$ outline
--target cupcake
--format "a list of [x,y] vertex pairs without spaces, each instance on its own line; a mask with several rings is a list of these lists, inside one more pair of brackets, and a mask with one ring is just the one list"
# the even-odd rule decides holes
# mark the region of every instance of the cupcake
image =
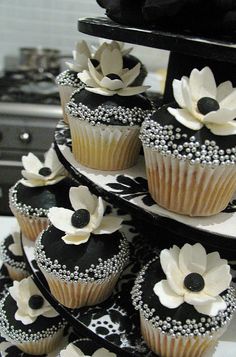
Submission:
[[20,234],[18,230],[15,230],[0,243],[0,258],[5,266],[6,266],[9,275],[12,280],[16,280],[19,281],[28,276],[29,274],[26,267],[26,263],[23,256],[23,253],[21,245]]
[[82,90],[73,94],[67,108],[72,141],[72,151],[76,160],[81,164],[90,168],[102,170],[118,170],[125,169],[132,166],[136,163],[140,149],[141,144],[139,138],[139,133],[141,124],[145,117],[149,115],[152,111],[152,106],[149,100],[140,94],[148,88],[144,86],[134,87],[129,86],[139,74],[140,68],[140,63],[130,70],[123,69],[123,61],[121,52],[116,48],[112,50],[106,46],[101,55],[101,73],[97,71],[92,62],[88,60],[89,71],[85,70],[77,76],[88,86]]
[[199,357],[215,344],[219,338],[225,331],[231,319],[236,308],[235,290],[229,286],[231,281],[230,268],[226,260],[220,258],[218,252],[207,253],[201,244],[198,243],[192,246],[186,243],[180,250],[177,246],[161,251],[160,258],[155,258],[144,267],[137,277],[132,293],[133,304],[140,314],[141,333],[149,348],[160,357]]
[[116,354],[111,352],[104,348],[99,347],[93,340],[89,339],[79,339],[71,343],[64,349],[60,352],[59,357],[83,357],[81,356],[90,357],[114,357],[118,356]]
[[39,355],[48,353],[54,349],[61,340],[66,323],[50,305],[45,299],[36,286],[30,276],[20,281],[14,281],[13,286],[9,288],[9,291],[6,295],[0,302],[0,333],[7,341],[15,345],[22,351],[31,355]]
[[103,201],[90,193],[87,187],[83,186],[70,189],[70,198],[72,206],[74,210],[70,210],[58,207],[50,208],[48,216],[52,224],[48,227],[36,241],[35,248],[35,258],[38,265],[45,277],[47,281],[52,294],[60,303],[69,308],[76,308],[93,305],[100,303],[110,296],[119,277],[128,260],[129,253],[128,242],[118,230],[121,225],[122,219],[111,215],[103,216],[105,210]]
[[40,232],[48,226],[49,222],[47,215],[49,208],[55,206],[59,205],[64,207],[71,208],[68,196],[70,187],[76,186],[75,181],[65,176],[65,170],[58,159],[55,151],[51,148],[45,155],[45,162],[43,163],[32,153],[22,157],[22,161],[24,168],[22,172],[23,179],[19,180],[9,191],[9,203],[12,212],[17,219],[22,232],[27,238],[34,241]]
[[226,207],[236,189],[236,124],[235,120],[236,114],[236,91],[230,81],[222,83],[217,87],[211,68],[205,67],[201,71],[194,69],[191,73],[189,78],[183,76],[181,80],[173,80],[173,87],[176,103],[167,104],[162,107],[143,123],[140,137],[143,144],[149,191],[152,197],[160,206],[177,213],[193,216],[210,216],[218,213]]

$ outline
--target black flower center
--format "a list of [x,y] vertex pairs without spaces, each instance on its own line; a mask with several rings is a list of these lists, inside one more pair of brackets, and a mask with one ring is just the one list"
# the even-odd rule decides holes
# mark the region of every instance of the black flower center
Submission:
[[204,115],[208,114],[210,112],[219,110],[220,107],[218,102],[214,99],[209,97],[204,97],[197,101],[197,107],[200,113]]
[[45,177],[50,175],[52,172],[50,168],[48,167],[42,167],[38,172],[40,175],[45,176]]
[[121,80],[120,76],[116,74],[112,73],[108,74],[105,76],[112,80],[117,80],[115,79]]
[[184,286],[189,290],[193,292],[198,292],[204,289],[205,283],[203,278],[200,274],[196,273],[191,273],[187,275],[184,280]]
[[71,222],[73,226],[77,228],[82,228],[89,224],[90,218],[90,214],[88,210],[84,209],[80,209],[76,211],[75,211],[72,216],[71,218]]
[[100,62],[96,59],[90,59],[91,62],[95,68],[99,66]]
[[44,302],[44,300],[42,296],[38,295],[32,295],[29,300],[28,303],[29,307],[35,310],[38,309],[39,309],[43,306]]

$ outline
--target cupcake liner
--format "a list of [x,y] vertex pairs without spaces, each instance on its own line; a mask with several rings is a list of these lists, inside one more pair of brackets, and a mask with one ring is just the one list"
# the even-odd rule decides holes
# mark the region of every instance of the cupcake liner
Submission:
[[10,204],[10,208],[13,214],[16,218],[21,229],[23,235],[30,240],[35,241],[37,237],[42,231],[46,229],[49,224],[49,221],[47,217],[42,217],[28,216],[28,217],[22,214]]
[[66,282],[58,279],[54,277],[42,270],[43,273],[48,283],[50,290],[52,294],[60,303],[69,308],[79,308],[85,306],[90,306],[101,303],[107,299],[111,294],[116,284],[120,274],[115,274],[111,276],[103,282],[96,282],[96,281],[92,283],[75,281]]
[[143,337],[150,349],[160,357],[201,357],[206,351],[214,346],[219,338],[226,330],[226,326],[216,331],[213,336],[196,336],[190,337],[183,336],[175,337],[171,335],[166,334],[160,329],[153,327],[152,323],[145,319],[145,317],[140,313],[141,328],[141,332]]
[[63,119],[65,123],[69,124],[67,114],[65,108],[69,101],[70,97],[71,96],[73,92],[76,88],[75,88],[71,86],[62,85],[58,85],[58,88],[60,97],[61,105],[63,113]]
[[227,205],[232,197],[236,189],[236,169],[233,165],[225,166],[220,165],[214,168],[205,166],[205,168],[199,164],[191,164],[187,161],[180,160],[169,155],[165,156],[148,148],[144,148],[145,160],[149,191],[153,199],[161,206],[171,211],[181,214],[193,216],[208,216],[216,214],[223,210]]
[[95,169],[112,171],[125,169],[133,166],[136,162],[140,151],[141,143],[138,137],[140,129],[138,126],[116,126],[102,124],[98,126],[94,126],[85,121],[68,115],[72,141],[72,151],[77,161],[83,165]]
[[63,327],[51,336],[34,341],[30,342],[14,343],[16,342],[12,341],[19,349],[28,354],[35,355],[40,355],[48,353],[52,351],[59,345],[61,340],[63,336],[64,327]]
[[27,271],[20,269],[18,269],[9,265],[8,263],[4,263],[4,264],[6,267],[8,271],[8,273],[10,277],[13,281],[15,280],[20,281],[25,278],[29,276],[29,273]]

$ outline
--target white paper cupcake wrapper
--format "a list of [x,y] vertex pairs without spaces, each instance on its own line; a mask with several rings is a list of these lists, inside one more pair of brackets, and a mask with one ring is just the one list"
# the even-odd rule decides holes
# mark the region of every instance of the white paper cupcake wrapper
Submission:
[[150,349],[160,357],[201,357],[205,351],[213,347],[217,342],[220,337],[226,330],[226,325],[222,328],[215,332],[213,336],[201,336],[185,337],[187,336],[174,337],[163,332],[154,327],[149,321],[145,319],[143,315],[140,312],[141,324],[141,330],[143,337]]
[[94,169],[105,170],[119,170],[128,168],[133,166],[136,162],[140,151],[141,143],[138,137],[140,129],[138,126],[115,126],[102,124],[99,126],[93,126],[85,121],[73,117],[68,115],[71,132],[72,144],[72,151],[76,160],[83,165]]
[[13,267],[6,263],[3,264],[7,267],[8,273],[10,277],[13,281],[15,280],[20,281],[25,278],[29,276],[29,273],[27,271]]
[[111,276],[103,282],[101,283],[94,282],[90,283],[82,282],[66,282],[56,278],[47,273],[42,269],[42,271],[48,283],[50,290],[52,294],[60,303],[69,308],[79,308],[85,306],[90,306],[101,303],[107,299],[111,294],[115,286],[120,274],[116,274]]
[[10,204],[10,208],[17,220],[23,235],[30,240],[35,241],[38,235],[49,226],[49,219],[46,217],[38,217],[30,216],[28,217],[22,214],[16,209],[11,205]]
[[231,165],[227,166],[220,166],[213,168],[207,167],[203,167],[199,164],[192,165],[187,161],[179,160],[170,156],[165,156],[148,148],[144,148],[145,160],[149,191],[153,199],[161,206],[176,213],[194,216],[208,216],[216,214],[223,210],[227,205],[232,197],[236,189],[236,167]]
[[58,86],[59,92],[61,104],[62,109],[63,113],[63,119],[65,123],[69,124],[67,114],[65,108],[68,103],[69,103],[70,97],[75,89],[75,88],[71,86],[59,85]]

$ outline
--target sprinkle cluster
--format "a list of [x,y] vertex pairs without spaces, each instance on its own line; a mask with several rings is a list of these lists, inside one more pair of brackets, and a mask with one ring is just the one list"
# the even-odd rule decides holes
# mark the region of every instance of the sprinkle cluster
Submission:
[[77,76],[77,72],[72,71],[68,69],[59,74],[56,78],[56,82],[58,85],[65,86],[69,86],[76,87],[80,90],[84,88],[85,86],[85,85]]
[[116,107],[108,105],[99,105],[96,109],[92,110],[85,105],[81,103],[77,104],[74,101],[73,97],[66,107],[67,112],[74,117],[79,117],[79,119],[88,121],[92,125],[108,124],[112,124],[113,120],[120,122],[120,125],[127,125],[132,126],[136,125],[140,126],[144,119],[152,113],[152,110],[144,110],[138,107],[128,108],[121,106]]
[[157,151],[161,154],[167,156],[171,155],[173,157],[184,161],[188,160],[190,164],[201,164],[201,166],[208,166],[213,168],[222,165],[235,165],[236,161],[236,146],[224,150],[219,147],[214,140],[205,140],[203,144],[202,144],[197,141],[195,136],[189,136],[179,127],[174,128],[174,125],[161,125],[155,121],[149,118],[143,124],[141,131],[140,138],[144,146],[150,148],[155,151]]
[[18,202],[17,193],[17,187],[20,182],[19,180],[9,191],[9,198],[10,206],[11,206],[20,213],[25,216],[32,218],[43,217],[47,217],[48,211],[48,209],[40,208],[34,208],[29,205],[23,204],[25,203]]
[[199,321],[190,318],[183,322],[175,320],[168,316],[162,320],[158,315],[158,311],[153,307],[149,307],[148,304],[143,302],[143,297],[142,284],[145,278],[145,275],[148,268],[157,258],[155,258],[146,265],[141,271],[136,279],[135,284],[131,292],[133,305],[134,305],[135,309],[140,311],[144,318],[152,324],[153,328],[157,328],[162,333],[170,335],[175,338],[182,336],[188,337],[201,336],[212,336],[217,331],[228,324],[231,319],[233,314],[236,310],[236,303],[235,288],[229,288],[223,298],[226,301],[227,307],[225,311],[220,311],[217,316],[211,317],[200,317]]
[[102,283],[114,274],[117,274],[121,272],[128,261],[129,257],[129,243],[125,238],[121,239],[118,249],[119,252],[110,259],[104,260],[101,258],[98,259],[99,262],[98,265],[91,264],[90,267],[83,272],[80,270],[79,266],[75,266],[73,271],[70,271],[65,264],[60,264],[58,260],[51,261],[50,257],[47,257],[44,251],[44,247],[42,243],[42,236],[37,239],[35,246],[35,258],[40,268],[60,279],[67,282],[76,281],[83,283],[94,282],[98,283]]
[[23,256],[21,257],[22,259],[21,261],[17,261],[9,257],[8,249],[5,244],[5,240],[1,242],[0,247],[0,258],[3,262],[8,264],[13,267],[20,270],[26,271],[26,264],[23,260]]
[[8,320],[6,312],[4,308],[4,305],[5,301],[9,295],[9,292],[0,302],[0,327],[1,333],[11,340],[15,343],[35,342],[40,340],[44,338],[47,338],[53,335],[62,328],[66,327],[66,321],[63,319],[56,324],[58,325],[53,325],[44,330],[36,332],[37,333],[32,333],[31,329],[28,329],[27,332],[26,332],[21,329],[19,329],[15,330],[15,327],[8,322]]

